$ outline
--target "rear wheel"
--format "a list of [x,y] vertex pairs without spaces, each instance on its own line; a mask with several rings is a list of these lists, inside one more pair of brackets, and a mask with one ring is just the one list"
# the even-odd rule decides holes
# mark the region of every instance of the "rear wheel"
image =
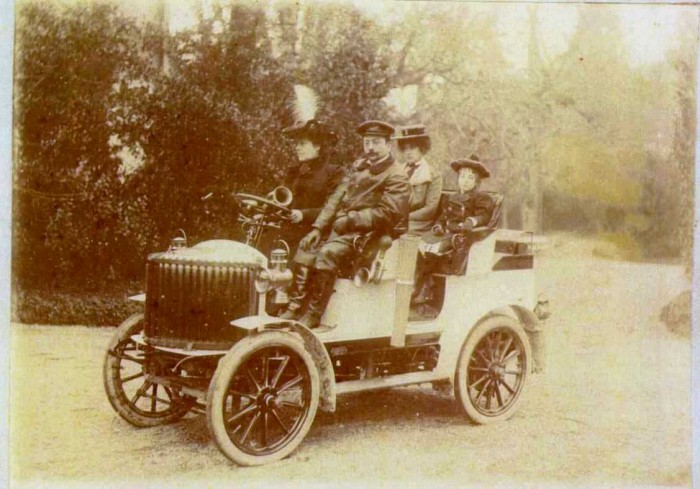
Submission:
[[181,395],[169,387],[154,382],[150,367],[153,351],[134,341],[132,336],[142,332],[144,327],[143,314],[135,314],[122,323],[113,336],[108,347],[103,366],[103,380],[105,391],[111,405],[120,416],[133,425],[140,427],[150,427],[173,422],[183,417],[197,401],[194,397]]
[[207,417],[210,430],[217,446],[231,460],[241,465],[252,466],[277,461],[287,456],[300,444],[312,425],[318,405],[320,388],[318,372],[313,360],[300,340],[288,333],[282,332],[265,332],[258,335],[246,338],[237,343],[221,361],[211,382],[207,397]]
[[455,375],[455,395],[458,403],[473,423],[485,424],[508,419],[516,412],[521,399],[530,367],[531,355],[529,343],[526,334],[518,322],[508,316],[493,316],[476,326],[465,342],[459,355]]

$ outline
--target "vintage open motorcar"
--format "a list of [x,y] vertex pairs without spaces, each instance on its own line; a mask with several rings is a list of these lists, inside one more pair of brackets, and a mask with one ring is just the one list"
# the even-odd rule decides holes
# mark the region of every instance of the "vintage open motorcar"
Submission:
[[260,465],[286,457],[299,445],[311,427],[317,410],[334,411],[339,394],[424,383],[453,387],[456,401],[471,422],[484,424],[507,419],[517,411],[530,374],[544,367],[541,321],[548,313],[536,292],[532,233],[498,228],[502,199],[496,196],[497,208],[488,226],[475,229],[467,251],[448,268],[433,275],[435,317],[425,318],[410,311],[414,272],[418,254],[433,251],[417,237],[404,235],[395,240],[379,237],[357,240],[361,259],[335,281],[335,291],[318,328],[312,330],[295,321],[280,319],[268,313],[277,305],[285,305],[292,276],[287,264],[289,250],[282,247],[271,252],[270,261],[257,248],[262,232],[288,222],[291,193],[282,187],[265,196],[237,194],[247,241],[209,240],[188,247],[184,236],[176,237],[167,251],[151,254],[146,261],[146,293],[132,298],[144,302],[144,312],[126,319],[115,333],[107,349],[103,370],[105,390],[112,406],[123,419],[140,428],[174,422],[190,412],[206,413],[209,429],[216,444],[229,459],[241,465]]

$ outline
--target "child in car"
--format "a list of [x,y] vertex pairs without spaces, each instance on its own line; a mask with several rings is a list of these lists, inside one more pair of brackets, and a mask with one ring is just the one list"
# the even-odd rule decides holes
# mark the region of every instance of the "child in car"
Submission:
[[490,177],[490,173],[476,155],[450,162],[451,169],[458,173],[458,192],[449,196],[438,219],[430,232],[423,235],[421,239],[430,246],[422,246],[422,251],[418,258],[414,294],[411,303],[422,316],[435,317],[438,313],[431,304],[432,298],[432,282],[430,275],[452,257],[456,237],[463,240],[463,245],[468,243],[470,230],[489,224],[494,208],[494,202],[490,195],[479,190],[482,179]]

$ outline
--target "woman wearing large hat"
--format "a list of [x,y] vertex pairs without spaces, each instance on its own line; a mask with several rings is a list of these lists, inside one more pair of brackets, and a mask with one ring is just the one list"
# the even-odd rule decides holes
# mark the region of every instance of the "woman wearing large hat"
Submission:
[[[295,225],[287,227],[284,237],[292,250],[297,249],[300,240],[312,230],[311,226],[317,218],[327,199],[340,182],[344,174],[342,166],[332,163],[330,156],[331,148],[336,144],[338,139],[335,133],[324,123],[315,119],[311,119],[283,129],[282,134],[292,142],[298,162],[288,170],[284,183],[291,191],[293,196],[292,207],[292,220]],[[290,293],[290,315],[294,315],[295,309],[302,305],[306,297],[310,271],[308,265],[293,261],[294,284]]]
[[329,157],[330,150],[337,142],[337,136],[326,124],[315,119],[284,128],[282,132],[284,136],[291,140],[298,162],[290,168],[286,175],[285,184],[292,192],[294,198],[292,204],[293,222],[306,226],[305,232],[310,231],[310,226],[315,220],[324,204],[327,197],[342,179],[342,167],[331,162]]
[[425,158],[431,147],[431,141],[424,125],[413,125],[401,128],[394,138],[398,144],[398,148],[402,155],[411,188],[409,223],[409,232],[420,233],[431,229],[439,205],[442,188],[442,176],[440,172],[433,169]]

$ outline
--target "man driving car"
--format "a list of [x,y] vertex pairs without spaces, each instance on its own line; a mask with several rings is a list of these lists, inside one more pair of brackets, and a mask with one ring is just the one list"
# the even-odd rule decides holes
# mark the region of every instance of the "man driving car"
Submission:
[[[385,122],[371,120],[358,125],[357,132],[363,139],[364,156],[354,162],[342,182],[329,197],[312,227],[312,231],[302,239],[295,260],[313,266],[314,272],[308,306],[300,322],[310,328],[317,327],[333,291],[333,285],[339,268],[353,259],[356,251],[353,245],[357,237],[373,232],[395,236],[406,230],[409,210],[410,189],[406,173],[395,160],[391,152],[391,137],[395,129]],[[296,320],[304,307],[293,307],[289,308],[281,317]],[[292,291],[298,286],[294,283]]]

